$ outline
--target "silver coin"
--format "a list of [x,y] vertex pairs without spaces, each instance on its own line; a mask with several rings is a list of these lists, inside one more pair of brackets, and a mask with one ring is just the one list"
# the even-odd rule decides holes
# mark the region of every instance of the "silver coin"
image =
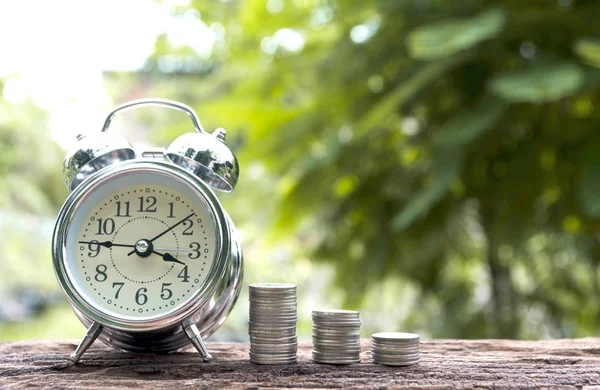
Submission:
[[317,339],[313,338],[313,345],[338,346],[360,346],[360,340],[341,340],[343,341],[337,340],[329,340]]
[[279,331],[259,329],[255,330],[250,328],[249,333],[249,337],[254,338],[273,339],[278,339],[290,337],[297,337],[296,330]]
[[379,333],[375,333],[371,336],[373,340],[381,341],[386,342],[384,341],[403,342],[407,342],[419,340],[419,335],[414,333],[394,332],[381,332]]
[[292,289],[294,290],[296,289],[296,285],[288,283],[254,283],[249,285],[250,290],[251,289],[268,290],[288,290]]
[[352,346],[360,346],[360,339],[356,338],[357,339],[345,339],[347,340],[341,339],[325,339],[317,338],[313,337],[313,344],[328,345]]
[[271,324],[265,323],[261,323],[249,322],[249,327],[253,329],[263,329],[284,330],[294,330],[296,329],[296,325],[295,321],[289,324],[285,325],[277,325],[270,323]]
[[255,313],[249,315],[249,322],[260,321],[294,321],[294,322],[298,319],[298,315],[290,315],[280,316],[272,315],[274,316],[264,315],[259,315]]
[[377,349],[371,348],[371,351],[373,354],[378,353],[376,354],[391,355],[405,355],[416,354],[421,353],[419,349],[402,350],[396,349]]
[[335,328],[342,327],[360,327],[361,323],[360,320],[356,321],[357,320],[339,321],[333,321],[329,320],[325,321],[314,321],[313,319],[313,326],[318,327],[331,327]]
[[289,325],[289,326],[297,324],[297,316],[291,317],[258,317],[254,316],[249,318],[249,323],[254,325],[259,324],[264,324]]
[[330,357],[343,358],[347,358],[356,357],[360,355],[360,351],[345,352],[343,351],[326,351],[316,350],[314,348],[312,352],[313,356],[323,356]]
[[257,316],[273,318],[297,318],[297,312],[292,310],[288,311],[281,311],[253,310],[249,312],[250,317],[251,316]]
[[256,360],[276,362],[287,361],[295,361],[297,358],[296,353],[282,354],[270,354],[258,353],[250,352],[249,355],[252,361]]
[[338,336],[351,337],[355,337],[360,338],[360,329],[323,329],[313,328],[313,333],[311,334],[321,337],[333,337]]
[[323,354],[329,354],[345,356],[352,355],[356,355],[362,353],[361,348],[345,348],[325,347],[317,347],[313,348],[313,352],[315,352]]
[[344,365],[349,364],[353,364],[360,363],[360,357],[341,358],[331,357],[326,357],[316,356],[312,355],[312,360],[317,363],[332,364]]
[[420,345],[416,343],[380,343],[372,342],[371,344],[373,348],[397,349],[415,349],[420,347]]
[[393,361],[379,360],[373,359],[374,363],[383,365],[392,366],[408,366],[418,364],[420,361],[420,359],[416,359],[412,361]]
[[340,317],[331,315],[329,316],[325,316],[313,315],[312,318],[313,321],[318,323],[327,322],[359,322],[361,321],[359,317]]
[[256,347],[255,347],[250,349],[250,353],[255,354],[261,354],[273,356],[295,356],[297,352],[297,349],[295,348],[282,349],[274,350],[264,348]]
[[358,311],[346,310],[330,309],[332,310],[312,310],[312,317],[324,317],[329,318],[327,317],[344,318],[358,318],[360,314]]
[[249,336],[252,340],[259,339],[267,339],[274,340],[291,337],[297,337],[296,332],[275,332],[273,331],[269,332],[258,330],[260,331],[249,331]]
[[297,300],[275,300],[271,301],[265,300],[255,300],[251,299],[249,302],[249,309],[257,308],[261,308],[272,309],[280,308],[285,309],[285,308],[296,309],[297,305]]
[[250,343],[250,350],[257,352],[260,350],[266,353],[284,352],[289,351],[287,352],[292,352],[297,350],[297,344],[293,343],[280,344],[270,343]]
[[402,354],[392,354],[378,353],[380,352],[374,353],[372,352],[373,359],[374,358],[385,360],[409,360],[413,359],[418,358],[420,357],[420,353]]
[[261,300],[269,301],[273,301],[280,300],[284,301],[297,300],[297,296],[295,291],[288,292],[276,291],[262,291],[250,290],[249,294],[250,300],[256,300],[263,301]]
[[294,357],[295,358],[281,359],[274,359],[264,358],[251,357],[250,362],[254,364],[265,365],[287,365],[296,364],[298,360]]
[[297,301],[291,301],[293,300],[285,301],[272,301],[274,302],[266,301],[253,301],[252,298],[249,302],[249,310],[259,309],[286,310],[284,309],[296,310],[297,306]]
[[253,343],[297,343],[297,336],[292,336],[276,338],[269,338],[253,336],[250,336],[250,342]]
[[313,354],[312,357],[313,361],[318,362],[333,362],[341,364],[347,364],[356,363],[360,361],[360,355],[335,356],[321,355]]
[[408,347],[410,348],[415,347],[419,347],[421,343],[417,342],[384,342],[375,340],[371,340],[371,344],[376,346],[387,347]]
[[329,338],[317,337],[313,336],[312,338],[313,342],[317,343],[330,344],[348,345],[353,344],[360,345],[360,340],[358,337],[346,338]]
[[407,343],[399,344],[385,344],[371,343],[371,347],[374,349],[381,349],[392,350],[396,349],[401,350],[410,350],[417,349],[417,350],[421,347],[417,344],[405,344]]
[[265,305],[259,304],[257,305],[251,305],[249,308],[249,312],[257,311],[264,312],[271,312],[280,313],[278,312],[284,313],[289,312],[296,313],[297,309],[296,305]]

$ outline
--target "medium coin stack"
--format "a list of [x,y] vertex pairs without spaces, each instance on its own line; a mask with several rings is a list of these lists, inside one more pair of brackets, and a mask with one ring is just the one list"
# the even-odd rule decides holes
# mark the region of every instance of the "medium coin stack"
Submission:
[[419,344],[419,335],[410,333],[392,332],[384,332],[382,333],[376,333],[372,335],[372,345],[371,343],[372,356],[375,363],[391,366],[408,366],[418,363],[420,359]]
[[272,365],[291,364],[296,363],[297,343],[296,327],[297,317],[297,309],[296,286],[292,284],[266,283],[249,285],[249,326],[250,348],[250,359],[251,363]]
[[337,364],[351,364],[360,362],[360,327],[361,323],[358,311],[340,310],[315,310],[312,312],[313,326],[313,361],[318,363]]

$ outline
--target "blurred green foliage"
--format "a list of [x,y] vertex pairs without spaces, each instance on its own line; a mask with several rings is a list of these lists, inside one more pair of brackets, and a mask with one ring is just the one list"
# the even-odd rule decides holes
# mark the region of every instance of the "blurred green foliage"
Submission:
[[435,0],[301,1],[285,0],[208,2],[197,0],[188,7],[174,7],[174,16],[199,15],[218,34],[211,58],[201,58],[161,37],[147,66],[157,92],[164,91],[195,106],[210,127],[225,126],[241,158],[242,169],[257,161],[267,171],[259,198],[270,206],[274,220],[267,228],[274,241],[296,236],[297,244],[314,260],[335,264],[338,283],[349,306],[361,307],[372,289],[390,278],[413,287],[417,297],[403,327],[428,329],[437,337],[526,337],[595,335],[600,317],[600,238],[598,234],[600,210],[599,54],[597,23],[600,17],[600,5],[593,1],[542,0],[530,1]]
[[[247,280],[301,280],[301,310],[309,314],[308,300],[343,301],[345,306],[359,308],[370,331],[395,318],[398,329],[415,330],[436,337],[573,337],[597,334],[600,315],[600,40],[597,29],[600,6],[595,0],[359,0],[240,0],[218,1],[194,0],[188,6],[172,6],[173,18],[200,18],[214,33],[213,53],[207,57],[162,35],[156,40],[155,51],[140,72],[105,74],[105,89],[118,102],[147,95],[179,100],[194,107],[208,129],[227,128],[228,142],[240,157],[241,179],[234,194],[221,196],[234,220],[244,228]],[[44,114],[27,102],[17,109],[0,101],[0,210],[19,214],[3,219],[24,221],[25,234],[3,224],[12,244],[0,249],[2,275],[24,275],[13,267],[25,253],[45,263],[30,269],[18,286],[43,273],[46,282],[51,271],[48,248],[28,245],[31,223],[24,216],[52,215],[65,196],[58,164],[63,155],[42,134]],[[191,128],[186,117],[159,117],[152,112],[136,118],[143,125],[161,129],[152,141],[163,146]],[[333,264],[336,284],[322,291],[319,286],[328,278],[316,264]],[[45,315],[56,320],[64,311],[54,310]],[[44,231],[39,221],[33,223],[35,233]],[[245,325],[239,314],[235,326],[241,330]],[[241,314],[245,303],[243,297],[235,310]],[[18,331],[14,326],[2,329],[11,335]],[[295,258],[295,268],[281,259]],[[305,320],[300,329],[311,329]]]

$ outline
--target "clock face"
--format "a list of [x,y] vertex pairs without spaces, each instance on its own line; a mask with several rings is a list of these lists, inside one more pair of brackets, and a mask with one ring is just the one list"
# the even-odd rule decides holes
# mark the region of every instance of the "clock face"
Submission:
[[130,319],[150,319],[163,316],[183,306],[198,292],[210,271],[218,251],[214,218],[205,200],[188,185],[166,175],[133,172],[107,181],[83,197],[74,214],[67,231],[66,262],[69,278],[81,296],[94,307],[112,316]]

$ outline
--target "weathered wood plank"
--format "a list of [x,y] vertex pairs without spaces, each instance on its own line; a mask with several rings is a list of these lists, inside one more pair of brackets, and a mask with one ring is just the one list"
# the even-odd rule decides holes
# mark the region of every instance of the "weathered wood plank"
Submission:
[[0,344],[0,387],[19,388],[74,388],[78,387],[110,389],[125,388],[162,388],[167,389],[187,387],[212,389],[222,387],[234,389],[278,387],[297,388],[376,388],[404,386],[438,388],[500,388],[573,387],[600,386],[600,338],[543,341],[473,340],[424,340],[421,344],[422,358],[418,366],[395,368],[372,364],[369,341],[363,340],[362,364],[339,366],[314,364],[310,359],[311,342],[300,343],[298,364],[286,366],[261,366],[248,363],[248,345],[231,343],[208,343],[215,360],[212,364],[203,364],[197,353],[191,352],[163,355],[132,354],[116,352],[98,342],[94,345],[76,366],[66,360],[76,346],[76,342],[16,342]]

